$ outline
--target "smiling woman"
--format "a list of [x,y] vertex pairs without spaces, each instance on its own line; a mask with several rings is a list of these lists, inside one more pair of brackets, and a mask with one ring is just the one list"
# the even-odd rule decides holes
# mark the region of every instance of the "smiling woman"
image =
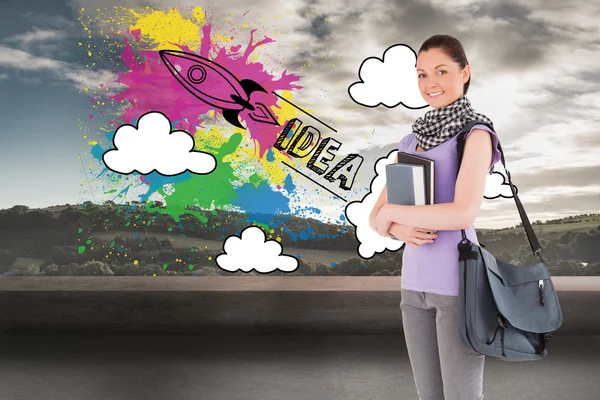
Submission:
[[419,51],[417,66],[417,73],[419,88],[424,99],[433,107],[438,108],[448,104],[462,95],[467,94],[471,81],[471,70],[462,45],[457,41],[447,36],[438,38],[434,37],[424,43]]
[[[416,68],[419,89],[423,99],[434,108],[415,121],[412,134],[405,136],[398,145],[399,151],[434,160],[434,204],[414,206],[408,205],[386,204],[385,186],[371,216],[377,231],[383,236],[394,236],[410,245],[404,248],[402,267],[402,317],[405,335],[418,393],[422,398],[469,399],[482,399],[484,357],[465,347],[460,340],[457,327],[458,269],[458,244],[462,238],[461,229],[465,230],[468,238],[474,243],[478,243],[473,223],[481,207],[487,173],[491,165],[500,160],[498,141],[491,120],[484,115],[475,112],[466,96],[470,82],[471,70],[461,43],[455,38],[448,35],[435,35],[425,41],[418,52]],[[458,177],[457,138],[465,124],[470,121],[479,121],[466,134],[464,153]],[[406,237],[407,226],[416,228],[410,237]],[[438,236],[426,234],[435,230]]]

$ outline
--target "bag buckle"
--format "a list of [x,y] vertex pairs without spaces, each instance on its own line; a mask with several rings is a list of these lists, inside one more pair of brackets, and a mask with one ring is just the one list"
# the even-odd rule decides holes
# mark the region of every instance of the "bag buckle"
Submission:
[[467,238],[463,238],[459,243],[457,247],[458,247],[459,252],[465,252],[470,250],[471,248],[471,242]]

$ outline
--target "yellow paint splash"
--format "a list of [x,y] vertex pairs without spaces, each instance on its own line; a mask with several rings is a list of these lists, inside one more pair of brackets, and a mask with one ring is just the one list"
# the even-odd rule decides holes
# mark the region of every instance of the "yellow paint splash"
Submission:
[[220,35],[213,35],[212,38],[212,42],[223,41],[221,42],[226,42],[228,43],[232,41],[232,39],[230,36]]
[[206,24],[206,15],[202,8],[203,7],[198,6],[193,9],[193,13],[194,17],[198,23],[202,25]]
[[[182,16],[178,10],[173,8],[166,12],[158,10],[152,10],[149,14],[143,15],[132,9],[127,10],[138,20],[129,29],[134,30],[140,29],[141,33],[153,42],[156,50],[171,49],[177,47],[170,43],[188,46],[192,50],[198,50],[200,45],[200,26]],[[193,12],[195,20],[201,23],[205,23],[205,14],[201,7],[196,7]]]
[[[221,127],[213,125],[207,132],[202,128],[198,127],[195,134],[194,139],[194,149],[198,151],[202,151],[211,152],[211,149],[216,148],[220,148],[228,139],[230,135],[226,135],[224,131]],[[212,117],[213,111],[211,110],[208,115],[210,119]]]

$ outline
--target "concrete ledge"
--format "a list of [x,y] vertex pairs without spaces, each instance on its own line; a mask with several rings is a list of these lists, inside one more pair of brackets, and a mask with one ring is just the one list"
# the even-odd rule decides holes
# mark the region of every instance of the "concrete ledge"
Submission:
[[[138,334],[142,333],[177,334],[397,334],[402,328],[400,301],[401,277],[395,277],[183,277],[18,277],[0,278],[0,333],[92,333]],[[552,277],[564,315],[563,327],[555,334],[600,334],[600,312],[596,309],[600,301],[600,277]]]

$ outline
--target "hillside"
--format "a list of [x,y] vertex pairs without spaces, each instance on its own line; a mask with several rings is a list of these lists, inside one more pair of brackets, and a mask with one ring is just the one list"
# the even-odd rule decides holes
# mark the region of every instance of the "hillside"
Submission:
[[[352,276],[401,274],[403,249],[394,252],[386,251],[367,260],[359,258],[354,230],[351,225],[335,225],[293,216],[253,216],[227,211],[194,210],[196,215],[184,214],[177,222],[154,204],[131,204],[124,206],[112,204],[96,205],[88,202],[80,205],[67,205],[36,209],[20,206],[0,211],[0,274],[21,275],[231,275],[217,266],[214,259],[221,253],[224,239],[239,232],[253,221],[267,232],[267,238],[285,243],[285,254],[296,256],[300,261],[299,269],[287,275],[329,275]],[[544,259],[552,275],[600,275],[600,214],[586,214],[550,221],[535,221],[533,225],[542,246]],[[532,255],[523,227],[517,226],[500,229],[477,229],[479,241],[493,254],[505,261],[524,265],[540,261]],[[270,225],[260,222],[272,220]],[[273,275],[284,274],[274,270]]]

